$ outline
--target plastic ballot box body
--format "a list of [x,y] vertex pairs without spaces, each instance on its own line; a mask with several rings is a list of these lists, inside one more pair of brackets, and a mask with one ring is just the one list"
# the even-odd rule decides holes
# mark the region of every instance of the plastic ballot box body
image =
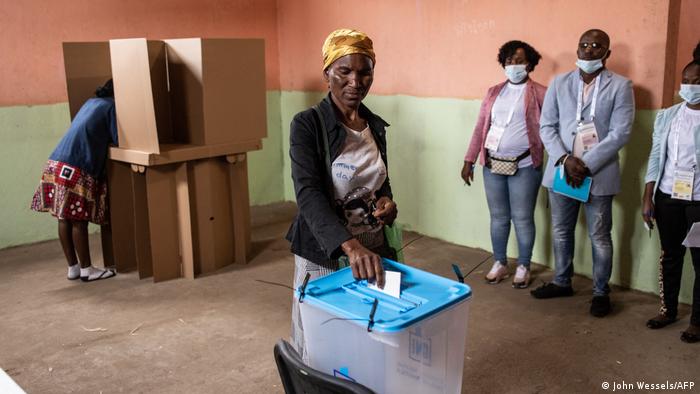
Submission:
[[[387,271],[401,272],[401,293],[399,299],[368,287],[367,282],[354,280],[350,268],[344,268],[332,274],[309,282],[303,292],[300,309],[310,366],[321,371],[358,382],[380,393],[461,393],[469,301],[472,291],[467,285],[384,259],[383,264]],[[299,300],[302,288],[295,290],[295,297]],[[369,317],[377,299],[374,316]]]

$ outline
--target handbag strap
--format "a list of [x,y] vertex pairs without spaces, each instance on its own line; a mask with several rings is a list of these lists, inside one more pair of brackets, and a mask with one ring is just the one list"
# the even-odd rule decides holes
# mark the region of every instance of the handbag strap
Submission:
[[316,114],[318,118],[321,127],[321,131],[323,143],[323,148],[325,153],[325,157],[328,189],[329,189],[330,195],[333,199],[334,192],[332,180],[332,169],[330,152],[329,145],[328,135],[323,115],[318,104],[317,104],[312,107]]
[[497,158],[489,156],[487,158],[486,163],[489,164],[491,160],[497,160],[497,161],[513,163],[517,163],[527,157],[531,154],[530,150],[529,149],[525,151],[525,152],[513,159]]
[[529,156],[531,153],[529,149],[527,150],[516,158],[516,162],[518,162]]

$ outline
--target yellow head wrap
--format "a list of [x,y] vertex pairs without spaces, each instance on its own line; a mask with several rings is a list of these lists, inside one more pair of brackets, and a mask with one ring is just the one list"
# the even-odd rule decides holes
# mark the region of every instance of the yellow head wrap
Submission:
[[338,29],[329,34],[324,43],[322,52],[323,56],[323,70],[325,70],[334,62],[341,57],[352,54],[358,53],[368,56],[372,61],[374,65],[376,63],[372,40],[364,33],[356,30],[348,29]]

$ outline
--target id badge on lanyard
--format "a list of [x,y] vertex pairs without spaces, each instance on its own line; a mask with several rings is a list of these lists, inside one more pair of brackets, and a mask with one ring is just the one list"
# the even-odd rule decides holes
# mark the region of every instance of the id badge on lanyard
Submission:
[[598,138],[598,134],[594,122],[584,123],[578,125],[577,130],[577,135],[580,140],[581,144],[582,153],[588,152],[590,150],[599,142]]
[[579,80],[579,87],[577,99],[577,110],[576,117],[578,124],[576,131],[576,135],[574,143],[574,156],[581,157],[583,153],[588,152],[599,143],[598,133],[594,122],[596,106],[599,89],[600,79],[600,75],[596,77],[593,95],[591,102],[591,109],[590,114],[591,118],[590,122],[585,122],[582,115],[583,103],[583,81]]
[[489,129],[485,143],[485,148],[494,152],[498,150],[498,147],[507,127],[511,123],[516,107],[519,103],[521,97],[524,93],[525,88],[521,89],[520,93],[511,107],[506,121],[503,126],[496,125],[494,121],[493,110],[492,111],[491,118],[492,120],[490,129]]
[[672,198],[689,201],[692,201],[692,196],[694,184],[694,168],[684,168],[678,167],[680,144],[680,134],[676,133],[676,144],[675,157],[673,157],[675,169],[673,174],[672,195],[671,193]]
[[690,201],[692,200],[692,196],[694,181],[694,171],[691,169],[678,169],[678,168],[674,170],[673,181],[672,194],[672,198],[683,200]]
[[485,144],[485,148],[492,151],[497,151],[499,145],[502,137],[505,131],[505,127],[495,126],[497,125],[492,124],[488,132]]

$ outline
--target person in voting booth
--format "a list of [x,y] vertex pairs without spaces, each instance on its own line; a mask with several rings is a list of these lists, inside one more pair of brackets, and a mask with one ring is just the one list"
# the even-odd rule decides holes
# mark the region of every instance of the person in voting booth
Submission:
[[[683,69],[679,95],[684,101],[658,113],[655,121],[652,146],[645,178],[646,185],[643,197],[642,216],[648,227],[653,228],[655,221],[658,228],[662,252],[660,259],[659,285],[661,301],[661,307],[658,315],[647,321],[647,326],[652,329],[662,328],[676,321],[683,266],[686,249],[683,242],[693,223],[700,222],[700,171],[697,166],[700,161],[700,59],[695,59]],[[700,342],[700,247],[690,247],[695,276],[691,319],[689,327],[681,334],[681,340],[688,342]]]
[[480,110],[461,172],[461,177],[467,185],[472,185],[475,160],[480,156],[480,163],[483,167],[483,179],[490,216],[490,229],[494,260],[493,266],[484,279],[489,283],[496,284],[509,276],[506,253],[511,223],[515,226],[519,254],[512,286],[517,289],[527,288],[530,283],[530,263],[535,237],[534,212],[542,175],[543,148],[539,135],[539,119],[546,87],[532,80],[529,76],[541,59],[541,55],[527,43],[520,41],[508,41],[499,49],[497,60],[504,69],[507,80],[489,88]]
[[[291,166],[298,211],[286,237],[295,256],[294,289],[300,288],[308,272],[312,279],[332,273],[342,267],[345,255],[356,279],[375,280],[380,287],[384,285],[384,271],[380,256],[391,258],[393,253],[387,245],[383,227],[392,224],[398,212],[392,196],[387,170],[386,122],[361,103],[371,88],[376,60],[371,38],[357,30],[341,29],[330,33],[323,45],[323,77],[329,88],[327,96],[314,107],[298,113],[291,122],[290,139]],[[293,301],[292,318],[292,341],[302,357],[306,359],[299,305]]]
[[[612,270],[613,247],[611,234],[613,196],[620,191],[620,170],[618,153],[629,140],[635,112],[634,95],[631,81],[608,70],[605,65],[611,54],[610,38],[603,30],[593,29],[583,33],[578,42],[576,70],[556,76],[546,93],[540,120],[540,134],[549,158],[542,183],[548,190],[551,213],[553,246],[555,262],[555,275],[552,281],[544,284],[531,292],[536,299],[571,296],[573,292],[571,281],[574,271],[573,262],[576,226],[580,205],[584,208],[592,252],[593,296],[589,313],[596,317],[605,317],[611,310],[609,281]],[[571,190],[590,190],[585,197],[578,194],[572,195]],[[570,189],[558,189],[562,184]],[[560,194],[563,190],[571,194]],[[555,186],[555,172],[558,179]]]
[[115,276],[115,271],[107,269],[102,269],[92,266],[89,248],[88,221],[99,225],[106,224],[108,219],[107,186],[105,175],[109,144],[117,145],[117,129],[113,86],[111,79],[95,91],[96,96],[87,100],[75,116],[68,130],[59,142],[45,165],[40,183],[33,197],[30,209],[41,212],[49,212],[58,219],[58,232],[62,248],[68,263],[68,280],[92,281],[109,278]]

